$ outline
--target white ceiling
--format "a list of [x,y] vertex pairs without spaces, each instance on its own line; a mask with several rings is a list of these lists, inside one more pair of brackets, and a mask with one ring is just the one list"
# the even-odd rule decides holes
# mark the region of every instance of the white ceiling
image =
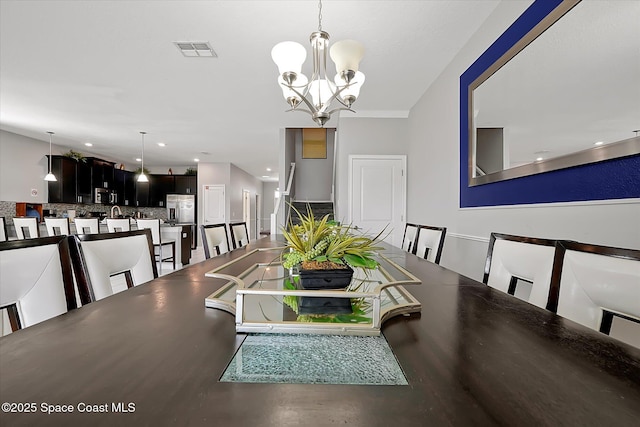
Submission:
[[[140,154],[140,131],[146,131],[145,166],[193,166],[195,156],[206,162],[231,162],[255,176],[269,175],[276,178],[277,160],[279,128],[315,126],[305,113],[285,113],[287,106],[276,83],[277,69],[270,56],[271,48],[280,41],[294,40],[308,47],[308,35],[317,29],[317,1],[12,1],[0,1],[0,129],[47,141],[46,131],[55,131],[55,144],[99,155],[131,165]],[[360,68],[368,77],[354,108],[360,117],[406,117],[412,106],[498,4],[498,0],[412,1],[323,1],[322,25],[334,41],[349,38],[363,42],[366,52]],[[219,58],[185,58],[174,45],[174,41],[209,41]],[[85,141],[95,144],[90,150],[84,146]],[[337,126],[334,118],[326,126]],[[158,142],[166,143],[166,148],[157,147]]]

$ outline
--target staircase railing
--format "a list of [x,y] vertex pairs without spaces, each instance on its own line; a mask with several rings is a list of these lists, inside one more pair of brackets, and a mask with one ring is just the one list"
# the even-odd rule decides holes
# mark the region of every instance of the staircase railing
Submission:
[[[291,188],[293,181],[296,165],[294,161],[290,165],[289,175],[286,190],[281,192],[275,203],[274,212],[270,216],[270,229],[272,234],[277,234],[278,226],[277,216],[279,215],[280,208],[284,201],[286,196],[290,195]],[[283,226],[285,221],[282,221]]]

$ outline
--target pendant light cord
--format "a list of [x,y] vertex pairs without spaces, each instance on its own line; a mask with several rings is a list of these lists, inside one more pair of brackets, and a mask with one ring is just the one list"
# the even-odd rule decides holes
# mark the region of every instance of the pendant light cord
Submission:
[[318,11],[318,31],[321,32],[322,30],[322,23],[321,25],[322,17],[322,2],[323,1],[319,0]]

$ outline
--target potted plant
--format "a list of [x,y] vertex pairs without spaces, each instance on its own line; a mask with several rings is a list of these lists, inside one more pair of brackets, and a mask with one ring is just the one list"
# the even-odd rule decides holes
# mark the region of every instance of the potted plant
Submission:
[[[373,257],[376,251],[383,248],[376,246],[383,232],[372,238],[358,233],[350,226],[343,226],[329,219],[329,214],[317,220],[308,205],[307,214],[302,214],[292,207],[298,214],[301,224],[293,225],[290,220],[289,228],[282,231],[287,244],[281,255],[283,267],[290,269],[297,268],[299,272],[299,286],[304,289],[347,289],[351,282],[354,268],[373,269],[379,265]],[[299,306],[300,312],[306,314],[351,313],[351,304],[349,298],[338,298],[302,297]]]

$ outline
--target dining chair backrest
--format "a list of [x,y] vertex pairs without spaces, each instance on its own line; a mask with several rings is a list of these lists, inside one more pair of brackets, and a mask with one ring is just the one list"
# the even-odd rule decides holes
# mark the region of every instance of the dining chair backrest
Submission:
[[153,245],[157,245],[161,244],[160,221],[160,219],[136,219],[137,229],[149,229],[151,232]]
[[238,223],[234,223],[229,225],[231,233],[231,237],[234,249],[239,248],[248,244],[249,242],[249,237],[246,222],[240,222]]
[[483,282],[489,286],[516,296],[516,285],[523,280],[531,285],[531,291],[526,300],[539,307],[545,308],[548,304],[555,249],[556,240],[535,238],[497,233],[491,233],[484,273]]
[[100,232],[99,223],[99,218],[95,217],[89,218],[75,218],[74,222],[76,230],[76,234],[97,234]]
[[619,248],[566,241],[560,241],[557,246],[550,300],[551,310],[557,300],[557,314],[609,335],[614,317],[621,317],[640,324],[640,250]]
[[227,229],[225,223],[221,223],[219,224],[212,224],[202,225],[201,228],[204,245],[205,258],[208,259],[212,257],[220,255],[230,251]]
[[71,235],[70,228],[69,218],[45,218],[45,223],[48,235],[50,236],[63,235]]
[[434,263],[439,264],[444,244],[446,233],[446,227],[436,227],[423,225],[419,225],[418,228],[415,247],[415,253],[416,255]]
[[418,231],[418,225],[409,223],[406,223],[401,248],[410,253],[415,254],[416,252],[416,239]]
[[22,239],[35,238],[40,237],[38,222],[37,218],[33,217],[20,217],[16,218],[13,218],[14,228],[15,226],[16,237],[21,240]]
[[4,217],[0,217],[0,242],[3,242],[8,240],[8,234],[7,230],[6,221]]
[[130,219],[126,218],[108,218],[106,219],[108,231],[109,233],[120,232],[125,232],[130,231]]
[[76,235],[72,247],[72,259],[77,282],[85,284],[89,294],[80,295],[82,305],[101,299],[113,294],[110,276],[125,274],[128,288],[145,283],[158,277],[157,269],[154,259],[154,252],[150,230],[134,230],[136,231],[95,234],[84,234]]
[[0,242],[0,308],[6,308],[13,331],[24,328],[64,313],[77,307],[69,251],[68,237],[64,236],[47,237]]

